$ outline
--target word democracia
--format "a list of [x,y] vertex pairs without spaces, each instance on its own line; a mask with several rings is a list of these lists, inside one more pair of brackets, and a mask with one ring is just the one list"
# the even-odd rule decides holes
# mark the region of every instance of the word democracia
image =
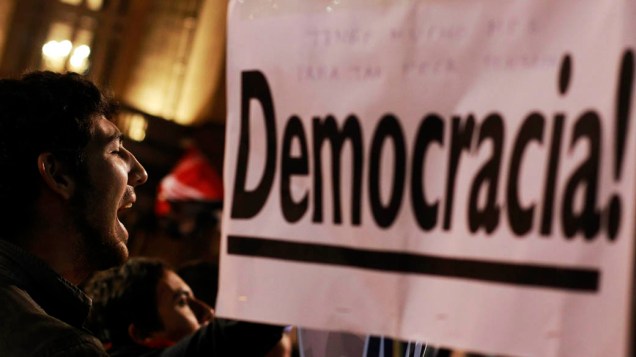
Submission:
[[[620,227],[622,206],[620,194],[613,194],[607,203],[599,202],[598,195],[603,123],[601,114],[593,109],[585,110],[574,116],[561,112],[548,114],[532,110],[523,119],[514,139],[510,159],[504,168],[502,160],[506,118],[495,110],[480,119],[471,114],[444,117],[437,113],[426,113],[420,121],[412,146],[405,145],[407,138],[400,124],[400,119],[389,112],[380,118],[371,137],[367,152],[359,119],[355,114],[347,116],[340,127],[334,116],[313,117],[311,123],[312,148],[308,146],[307,131],[298,115],[291,115],[284,124],[279,163],[277,155],[278,141],[277,123],[272,95],[267,79],[261,71],[243,71],[242,75],[240,132],[231,213],[233,219],[250,219],[260,212],[269,198],[276,173],[280,174],[279,195],[283,218],[290,223],[296,223],[310,211],[313,223],[323,223],[323,146],[330,146],[333,224],[343,224],[341,170],[350,170],[352,182],[346,197],[350,199],[350,221],[353,226],[362,225],[363,186],[367,189],[368,202],[375,224],[382,228],[390,228],[407,200],[420,230],[429,231],[439,226],[448,231],[453,227],[453,210],[458,173],[462,160],[473,158],[488,141],[492,146],[492,153],[472,178],[468,203],[468,226],[471,232],[483,230],[488,234],[494,232],[503,219],[507,219],[512,232],[520,237],[534,230],[544,236],[552,235],[556,225],[560,226],[563,236],[569,239],[581,234],[588,240],[593,240],[603,228],[609,239],[614,240]],[[628,132],[633,82],[634,60],[631,50],[625,50],[619,70],[615,96],[614,179],[620,181]],[[520,172],[527,148],[532,144],[546,148],[546,176],[537,179],[544,184],[540,203],[523,204],[520,200]],[[259,101],[264,115],[266,147],[265,166],[255,189],[246,189],[246,182],[250,152],[250,103]],[[432,144],[445,148],[448,155],[445,192],[441,198],[431,201],[426,198],[427,177],[440,174],[424,172],[427,150]],[[572,119],[569,152],[581,142],[587,142],[588,154],[570,174],[561,194],[556,189],[561,157],[566,151],[562,142],[567,123]],[[572,59],[566,54],[562,60],[557,80],[560,95],[565,96],[569,87]],[[291,178],[310,175],[310,157],[313,186],[297,200],[291,195]],[[395,169],[389,173],[380,171],[380,160],[390,141]],[[389,199],[384,201],[381,197],[381,180],[391,180]],[[343,146],[350,145],[351,166],[342,168]],[[578,190],[583,190],[583,208],[574,206]],[[498,199],[499,185],[505,185],[505,205]],[[477,204],[484,189],[487,202]],[[292,156],[292,145],[295,141],[300,148]],[[405,197],[405,185],[410,185],[410,197]],[[364,165],[368,165],[367,176],[363,177]],[[545,133],[551,125],[551,138]]]

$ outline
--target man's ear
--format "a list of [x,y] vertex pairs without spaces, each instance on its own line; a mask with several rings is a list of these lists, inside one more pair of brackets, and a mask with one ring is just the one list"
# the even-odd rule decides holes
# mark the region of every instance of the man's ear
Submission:
[[128,327],[128,334],[131,339],[136,343],[140,345],[144,345],[143,342],[145,338],[136,327],[134,323],[130,323]]
[[152,333],[149,334],[143,333],[132,323],[128,327],[128,334],[132,340],[134,342],[139,345],[147,347],[153,349],[162,349],[174,345],[174,342],[168,340],[162,337],[160,334]]
[[63,197],[67,200],[71,198],[75,189],[75,181],[71,175],[67,164],[64,163],[59,160],[51,153],[47,152],[39,154],[37,163],[39,172],[46,186]]

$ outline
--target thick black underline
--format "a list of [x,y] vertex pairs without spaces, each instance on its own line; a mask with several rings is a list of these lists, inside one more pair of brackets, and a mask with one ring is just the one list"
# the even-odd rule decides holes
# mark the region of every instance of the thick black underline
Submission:
[[529,286],[586,292],[595,292],[599,290],[600,271],[588,268],[568,268],[557,266],[449,258],[426,255],[367,250],[318,244],[300,243],[267,238],[230,235],[228,239],[228,254],[253,257],[351,267],[381,271],[436,276],[524,286]]

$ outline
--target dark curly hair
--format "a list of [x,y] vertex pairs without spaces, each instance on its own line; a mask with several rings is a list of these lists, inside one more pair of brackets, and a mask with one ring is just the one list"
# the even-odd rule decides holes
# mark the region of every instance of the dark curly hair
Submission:
[[117,109],[113,101],[105,97],[93,83],[76,73],[61,74],[46,71],[29,73],[18,79],[0,79],[0,166],[3,170],[0,179],[0,223],[7,231],[6,239],[31,223],[33,206],[39,194],[40,180],[37,165],[37,157],[44,152],[52,153],[59,159],[67,162],[75,174],[81,174],[83,169],[84,150],[91,138],[91,129],[94,118],[103,115],[110,120]]
[[82,287],[86,293],[94,301],[87,326],[100,340],[106,344],[110,343],[115,346],[124,346],[134,344],[128,333],[129,324],[134,324],[138,332],[143,335],[164,329],[158,311],[156,293],[157,286],[169,267],[160,260],[149,258],[131,258],[124,265],[97,273],[86,282]]

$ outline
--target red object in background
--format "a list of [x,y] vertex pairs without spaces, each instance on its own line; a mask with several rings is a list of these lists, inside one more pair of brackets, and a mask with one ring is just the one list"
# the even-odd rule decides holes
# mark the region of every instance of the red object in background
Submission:
[[170,210],[170,201],[190,201],[213,202],[219,202],[223,200],[223,187],[222,180],[216,169],[212,167],[206,157],[195,147],[191,147],[179,161],[170,173],[162,179],[159,185],[155,209],[156,214],[162,216],[169,214]]

